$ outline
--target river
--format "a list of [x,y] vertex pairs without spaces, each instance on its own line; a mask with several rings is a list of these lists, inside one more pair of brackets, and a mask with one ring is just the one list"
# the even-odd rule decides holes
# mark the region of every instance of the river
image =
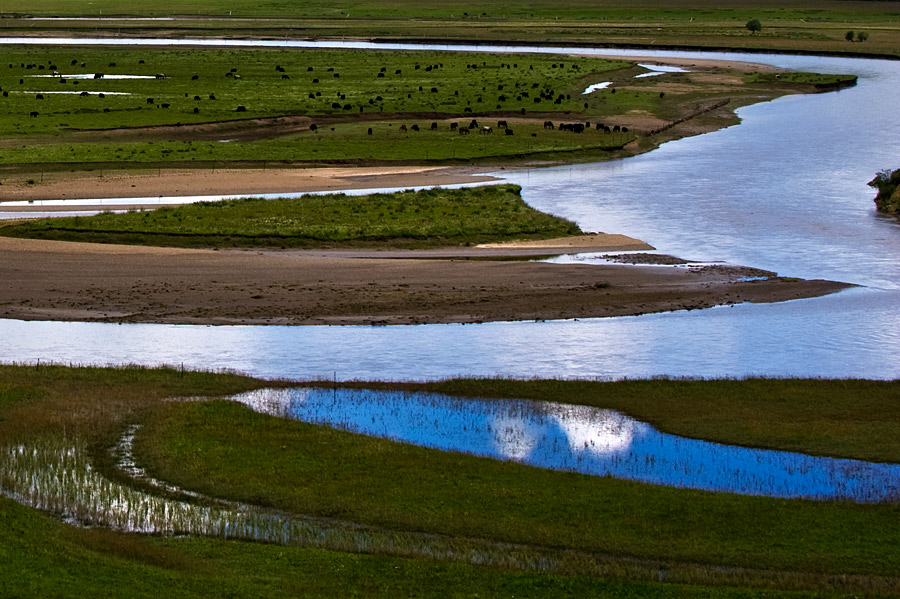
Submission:
[[[706,135],[671,142],[650,153],[614,162],[497,173],[523,187],[523,196],[533,207],[575,220],[583,229],[622,233],[641,238],[664,252],[695,260],[720,260],[772,270],[787,276],[841,280],[863,286],[831,297],[768,305],[748,305],[632,317],[570,321],[376,327],[312,327],[120,325],[89,323],[0,321],[0,361],[93,364],[174,364],[192,368],[231,369],[263,377],[426,380],[460,375],[615,379],[658,376],[720,377],[779,376],[898,378],[900,372],[900,221],[876,214],[868,182],[878,170],[900,167],[900,114],[896,109],[896,90],[900,84],[900,62],[865,59],[773,55],[564,49],[568,52],[665,57],[721,58],[759,62],[797,70],[859,74],[858,86],[833,93],[788,97],[739,109],[742,124]],[[476,46],[479,51],[551,51],[555,49]],[[449,47],[394,44],[390,48],[445,49]],[[310,45],[277,41],[254,45]],[[352,42],[349,47],[386,47]]]

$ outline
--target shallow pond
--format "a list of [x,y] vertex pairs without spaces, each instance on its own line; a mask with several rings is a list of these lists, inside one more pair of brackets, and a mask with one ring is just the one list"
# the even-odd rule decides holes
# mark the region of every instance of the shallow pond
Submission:
[[591,407],[521,400],[494,400],[462,399],[432,394],[366,390],[297,388],[260,390],[232,397],[259,412],[447,451],[457,451],[551,469],[618,478],[666,486],[771,497],[868,502],[900,501],[900,466],[723,445],[666,434],[618,412]]

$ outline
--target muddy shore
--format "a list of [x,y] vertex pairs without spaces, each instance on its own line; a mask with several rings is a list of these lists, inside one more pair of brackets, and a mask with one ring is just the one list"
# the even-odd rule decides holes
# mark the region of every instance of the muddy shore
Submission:
[[[772,302],[823,295],[848,287],[840,283],[777,278],[756,279],[761,271],[731,266],[714,267],[559,264],[521,260],[523,256],[572,251],[573,247],[473,248],[420,252],[188,250],[7,239],[0,238],[0,317],[16,319],[199,324],[270,324],[274,325],[361,324],[369,325],[559,319],[630,315],[747,302]],[[629,251],[643,247],[637,240],[600,237],[577,249],[581,251]]]

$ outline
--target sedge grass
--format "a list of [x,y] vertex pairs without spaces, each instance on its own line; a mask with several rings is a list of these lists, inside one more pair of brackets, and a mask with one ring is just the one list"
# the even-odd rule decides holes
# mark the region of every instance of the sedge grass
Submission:
[[424,246],[469,244],[504,239],[538,239],[580,234],[580,229],[570,221],[533,210],[521,199],[519,186],[498,185],[454,190],[439,189],[353,196],[341,194],[270,200],[247,199],[197,203],[177,207],[121,214],[109,213],[88,217],[42,219],[0,228],[0,235],[37,238],[158,245],[216,247],[313,247],[359,245]]

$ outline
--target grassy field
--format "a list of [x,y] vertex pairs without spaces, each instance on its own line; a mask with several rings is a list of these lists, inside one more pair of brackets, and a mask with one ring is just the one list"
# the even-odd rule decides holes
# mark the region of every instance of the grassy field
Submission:
[[[190,489],[290,511],[349,520],[393,535],[394,549],[352,552],[195,538],[167,538],[70,527],[3,497],[0,503],[0,595],[147,596],[165,586],[177,596],[471,596],[726,597],[896,595],[898,586],[897,506],[764,499],[679,490],[533,468],[423,449],[255,414],[236,404],[221,402],[171,403],[165,397],[230,394],[270,384],[233,375],[156,370],[0,366],[0,443],[5,449],[56,439],[89,447],[95,468],[116,478],[106,449],[129,423],[142,422],[135,454],[153,472]],[[428,384],[430,390],[490,396],[525,396],[620,408],[641,418],[649,414],[659,428],[701,436],[713,429],[717,440],[895,461],[899,416],[896,409],[897,384],[860,381],[653,381],[610,383],[475,380]],[[404,543],[423,534],[434,543],[450,543],[459,550],[481,547],[503,555],[510,541],[522,544],[513,552],[561,557],[565,572],[539,573],[514,567],[486,567],[427,557],[404,558]],[[785,440],[782,429],[803,422],[804,437]],[[869,433],[877,424],[886,441]]]
[[338,194],[274,200],[246,199],[200,203],[118,214],[106,213],[88,217],[51,218],[28,221],[0,227],[0,235],[58,240],[184,247],[307,247],[356,246],[424,247],[470,244],[513,239],[542,239],[580,234],[580,229],[572,222],[534,210],[521,199],[519,186],[499,185],[454,190],[439,189],[353,196]]
[[[451,0],[428,3],[400,0],[378,3],[294,2],[278,0],[260,2],[211,0],[146,4],[113,0],[49,0],[39,3],[12,0],[3,4],[4,26],[11,34],[29,34],[41,29],[65,34],[80,30],[84,34],[205,36],[210,35],[240,35],[277,38],[290,37],[332,38],[363,37],[419,39],[566,43],[660,47],[668,46],[900,55],[900,8],[896,2],[803,0],[776,2],[769,0],[742,0],[725,4],[711,0],[620,0],[504,3],[494,0],[476,6]],[[115,20],[113,16],[165,17],[175,15],[212,16],[218,20],[137,21]],[[33,21],[13,19],[13,15],[104,17],[106,21]],[[754,35],[744,27],[752,18],[760,19],[763,29]],[[868,33],[865,42],[846,41],[847,31]]]
[[[687,117],[703,131],[735,123],[734,108],[785,94],[819,91],[817,86],[855,82],[853,75],[804,76],[781,79],[758,77],[727,69],[636,78],[650,70],[627,61],[552,55],[507,55],[345,50],[290,50],[13,47],[5,48],[0,75],[0,184],[25,183],[41,171],[71,168],[121,168],[130,165],[213,168],[215,164],[265,163],[270,165],[329,163],[467,163],[475,161],[601,160],[645,150],[686,133],[665,127]],[[581,134],[557,127],[561,123],[587,124]],[[589,85],[609,81],[609,88],[584,94]],[[8,179],[16,171],[29,175],[20,181]]]

